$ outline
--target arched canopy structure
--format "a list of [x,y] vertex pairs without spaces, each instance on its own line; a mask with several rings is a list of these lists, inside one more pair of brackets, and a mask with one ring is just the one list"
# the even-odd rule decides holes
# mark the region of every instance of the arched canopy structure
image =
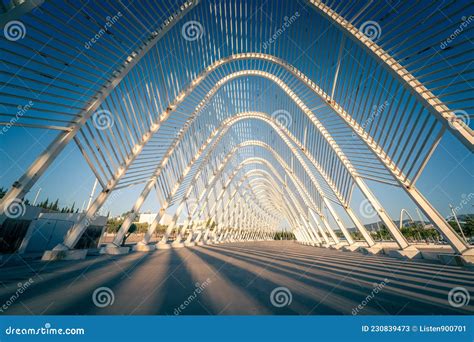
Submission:
[[[152,191],[158,193],[157,214],[138,250],[150,248],[150,239],[166,211],[174,216],[158,246],[168,248],[171,235],[176,232],[174,244],[270,238],[278,229],[289,229],[301,242],[352,246],[357,243],[349,228],[355,228],[367,248],[378,247],[362,221],[360,207],[369,206],[384,225],[400,250],[414,250],[390,215],[389,203],[382,203],[373,186],[398,187],[459,255],[473,255],[473,250],[420,191],[417,184],[441,140],[447,134],[465,150],[473,152],[474,139],[468,112],[472,111],[469,30],[451,42],[439,41],[439,37],[449,37],[454,27],[432,11],[436,5],[413,2],[382,2],[372,9],[359,3],[309,0],[305,2],[290,1],[224,0],[135,2],[87,3],[27,0],[0,13],[1,24],[15,23],[26,30],[24,39],[11,36],[1,40],[2,60],[0,64],[3,133],[38,131],[53,133],[52,140],[12,185],[0,203],[1,224],[11,206],[25,198],[29,191],[69,146],[75,146],[102,188],[82,217],[70,230],[56,250],[71,250],[109,198],[119,190],[136,186],[140,192],[109,249],[116,249]],[[472,11],[472,4],[452,2],[443,10],[453,14]],[[427,13],[434,17],[430,22],[416,20]],[[354,192],[360,193],[362,203],[354,203]]]

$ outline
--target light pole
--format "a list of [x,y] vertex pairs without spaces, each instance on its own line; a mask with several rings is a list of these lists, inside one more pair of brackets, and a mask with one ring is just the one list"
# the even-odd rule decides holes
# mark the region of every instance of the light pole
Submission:
[[449,205],[449,206],[452,212],[453,216],[454,217],[458,227],[459,227],[459,229],[463,238],[466,242],[468,242],[465,236],[463,231],[456,214],[454,207],[450,204]]
[[33,206],[35,206],[40,192],[41,192],[42,188],[39,188],[36,194],[33,202]]

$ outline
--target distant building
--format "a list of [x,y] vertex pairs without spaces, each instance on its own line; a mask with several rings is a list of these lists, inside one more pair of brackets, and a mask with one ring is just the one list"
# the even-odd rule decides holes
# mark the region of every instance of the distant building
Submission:
[[[140,214],[139,218],[138,223],[144,223],[151,224],[154,220],[157,214],[158,213],[142,213],[144,214]],[[172,221],[172,216],[168,214],[165,213],[162,217],[159,223],[162,225],[169,225]]]

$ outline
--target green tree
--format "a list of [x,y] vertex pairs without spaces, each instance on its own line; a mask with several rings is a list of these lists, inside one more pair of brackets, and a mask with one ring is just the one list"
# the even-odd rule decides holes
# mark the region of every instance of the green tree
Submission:
[[381,229],[370,234],[377,240],[390,240],[392,239],[390,234],[386,226],[384,225],[382,225]]
[[55,203],[51,205],[50,209],[52,210],[59,211],[59,199],[58,199],[54,202]]
[[448,222],[451,226],[461,237],[464,233],[464,235],[467,239],[471,239],[474,235],[474,217],[470,216],[468,216],[465,218],[459,219],[462,230],[462,234],[461,232],[458,225],[456,221],[452,220],[448,221]]
[[276,232],[274,236],[274,240],[295,240],[295,237],[293,233],[284,231],[282,232]]
[[49,199],[47,198],[42,202],[40,202],[38,206],[44,208],[44,209],[48,209],[49,203]]
[[350,232],[351,237],[355,240],[363,240],[363,238],[362,234],[358,231],[352,231],[354,232]]

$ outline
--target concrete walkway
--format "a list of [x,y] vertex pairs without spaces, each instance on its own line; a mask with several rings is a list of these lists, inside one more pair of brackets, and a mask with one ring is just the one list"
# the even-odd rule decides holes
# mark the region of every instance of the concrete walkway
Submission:
[[[460,267],[434,264],[423,261],[403,261],[386,257],[304,246],[287,241],[230,244],[156,251],[152,253],[135,253],[124,256],[96,256],[79,262],[69,261],[53,262],[27,261],[23,265],[5,266],[0,271],[0,314],[146,314],[190,315],[201,314],[309,314],[313,315],[354,314],[474,314],[474,307],[471,302],[458,308],[449,304],[448,293],[454,288],[462,288],[474,298],[474,272]],[[25,287],[30,278],[32,283]]]

